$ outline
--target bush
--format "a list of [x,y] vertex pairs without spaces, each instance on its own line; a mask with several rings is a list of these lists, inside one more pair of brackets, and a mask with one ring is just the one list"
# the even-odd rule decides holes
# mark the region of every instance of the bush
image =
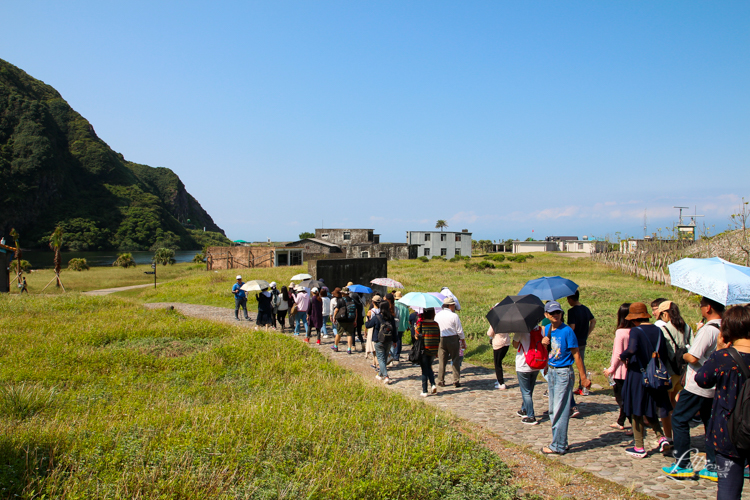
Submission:
[[163,265],[172,265],[176,263],[176,260],[174,259],[175,251],[171,249],[165,248],[159,248],[154,255],[152,259],[152,262]]
[[425,263],[429,261],[429,260],[426,256],[422,256],[418,258],[419,261],[420,259],[420,261]]
[[131,253],[123,253],[118,255],[118,258],[114,261],[112,265],[115,266],[124,267],[122,268],[136,267],[136,264],[133,258]]
[[198,253],[197,253],[192,260],[193,263],[204,263],[205,261],[205,254],[202,252]]
[[501,262],[505,261],[506,257],[502,254],[495,254],[488,257],[489,259],[494,261]]
[[477,263],[465,262],[465,268],[469,270],[481,271],[488,269],[494,269],[496,268],[495,264],[486,260]]
[[[22,270],[22,271],[27,273],[31,271],[32,267],[32,265],[26,260],[21,259],[20,262],[20,266]],[[9,266],[12,273],[16,271],[16,261],[12,261]]]
[[527,258],[526,255],[518,254],[514,254],[516,255],[511,255],[507,257],[507,260],[514,262],[521,263],[525,262]]
[[77,271],[89,270],[89,267],[85,258],[72,258],[68,264],[68,270]]
[[463,256],[457,255],[448,260],[450,262],[459,262],[463,260],[467,260],[466,261],[470,260],[470,257],[468,256]]
[[511,268],[511,265],[509,264],[505,263],[503,264],[498,264],[495,266],[497,269],[501,269],[506,270]]
[[446,258],[442,256],[438,256],[436,255],[437,256],[432,256],[431,260],[435,260],[446,261]]

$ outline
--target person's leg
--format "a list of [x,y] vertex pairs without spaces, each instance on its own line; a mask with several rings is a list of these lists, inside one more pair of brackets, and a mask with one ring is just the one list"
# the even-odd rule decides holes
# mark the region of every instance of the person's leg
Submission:
[[[712,398],[698,397],[700,398],[700,413],[704,428],[704,433],[708,433],[708,425],[712,410],[713,400]],[[706,470],[714,471],[716,467],[716,453],[713,444],[710,440],[705,440],[706,454]]]
[[390,347],[384,342],[376,342],[374,345],[376,355],[380,369],[379,372],[380,377],[384,378],[388,377],[387,366],[386,366],[388,350],[387,348]]
[[238,321],[239,319],[239,312],[241,300],[240,298],[235,296],[235,316]]
[[356,351],[355,342],[355,331],[353,325],[352,325],[350,329],[346,331],[348,347],[348,352],[352,352]]
[[537,372],[517,372],[517,377],[522,399],[522,412],[525,412],[527,417],[534,417],[533,403],[531,395],[531,385],[533,384],[532,375],[535,380]]
[[[579,354],[581,358],[581,360],[584,365],[584,372],[586,371],[585,364],[585,355],[586,347],[585,345],[583,346],[579,346]],[[580,378],[580,372],[578,375],[579,382],[578,385],[578,390],[583,389],[582,382]]]
[[396,353],[396,357],[395,355],[396,360],[400,362],[400,356],[402,352],[403,340],[404,331],[401,331],[399,332],[398,333],[398,339]]
[[427,365],[427,373],[428,379],[430,383],[433,388],[435,385],[435,376],[434,371],[432,366],[434,361],[434,356],[426,354],[424,356],[425,362]]
[[327,336],[327,323],[329,316],[323,316],[322,329],[322,334],[323,336]]
[[432,367],[427,363],[430,361],[428,355],[423,355],[420,361],[421,375],[422,389],[422,393],[428,393],[428,380],[429,382],[428,370]]
[[626,417],[623,405],[622,395],[622,391],[624,383],[624,380],[620,379],[615,379],[615,384],[613,388],[615,398],[620,410],[617,421],[617,424],[623,427],[625,424]]
[[290,315],[290,327],[292,322],[293,324],[294,322],[294,335],[299,335],[300,333],[300,326],[301,318],[298,311],[293,314],[294,315]]
[[438,371],[438,382],[440,385],[444,385],[445,371],[446,363],[449,356],[446,345],[445,339],[449,337],[441,337],[439,346],[438,355],[439,364]]
[[744,480],[744,459],[733,458],[725,456],[719,453],[715,455],[716,460],[718,479],[717,500],[736,500],[741,498]]
[[247,298],[243,298],[242,300],[241,298],[241,304],[244,314],[244,318],[249,321],[249,317],[247,307]]
[[566,368],[550,370],[550,406],[552,409],[550,412],[550,419],[552,427],[552,442],[549,449],[558,453],[565,453],[568,444],[567,437],[568,427],[570,416],[570,396],[575,380],[575,375],[572,366]]
[[503,371],[502,362],[508,351],[509,346],[505,346],[499,349],[493,350],[493,358],[496,376],[497,380],[500,385],[504,385],[504,375]]
[[449,353],[452,361],[453,383],[455,384],[460,382],[460,363],[457,362],[459,358],[460,344],[460,340],[458,336],[454,336],[450,337],[446,337],[450,340],[449,344]]
[[665,437],[671,441],[673,438],[671,420],[671,411],[666,417],[660,418],[661,427],[662,427]]
[[676,460],[678,467],[685,468],[692,468],[690,460],[691,451],[690,434],[690,421],[701,406],[700,397],[686,390],[681,390],[677,404],[672,414],[672,429],[674,444],[673,454]]
[[305,328],[306,334],[309,338],[310,334],[310,326],[308,322],[307,312],[302,312],[304,313],[299,313],[301,314],[303,323]]
[[644,448],[644,426],[643,417],[641,416],[632,415],[632,424],[635,446],[639,450]]

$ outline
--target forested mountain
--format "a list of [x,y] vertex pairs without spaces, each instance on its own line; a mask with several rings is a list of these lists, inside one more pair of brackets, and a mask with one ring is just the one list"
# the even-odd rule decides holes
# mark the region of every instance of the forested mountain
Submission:
[[163,246],[179,249],[196,249],[208,243],[225,244],[230,242],[211,217],[187,191],[177,175],[168,168],[155,168],[130,162],[98,138],[91,124],[69,106],[56,90],[0,58],[0,233],[7,236],[11,228],[17,228],[23,247],[46,246],[46,240],[59,223],[64,229],[64,247],[73,250],[142,250]]

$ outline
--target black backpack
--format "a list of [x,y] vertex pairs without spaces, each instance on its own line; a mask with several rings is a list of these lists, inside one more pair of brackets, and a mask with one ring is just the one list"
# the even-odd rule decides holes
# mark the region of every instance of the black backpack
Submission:
[[668,360],[672,368],[674,373],[680,375],[684,373],[683,369],[684,370],[688,363],[684,360],[684,356],[688,351],[688,347],[677,347],[678,345],[671,333],[669,329],[665,327],[661,327],[661,330],[668,335],[672,342],[675,347],[674,358]]
[[387,320],[381,315],[379,315],[380,325],[378,335],[378,342],[382,342],[386,340],[386,337],[390,336],[392,339],[394,334],[393,325],[393,320]]
[[739,453],[745,458],[750,457],[750,386],[747,382],[750,378],[750,369],[744,361],[738,351],[733,346],[726,349],[732,357],[742,373],[743,384],[740,390],[734,409],[728,419],[728,428],[730,440],[735,446]]
[[339,312],[338,314],[337,321],[344,323],[351,323],[355,321],[356,317],[356,305],[354,301],[349,297],[344,298],[345,308],[339,308]]

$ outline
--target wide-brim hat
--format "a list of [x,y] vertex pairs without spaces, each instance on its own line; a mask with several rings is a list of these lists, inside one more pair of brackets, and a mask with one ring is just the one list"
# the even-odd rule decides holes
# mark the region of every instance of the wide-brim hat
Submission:
[[340,287],[336,287],[332,292],[332,295],[337,298],[341,296],[341,289]]
[[347,287],[354,285],[354,283],[350,281],[347,283]]
[[382,297],[379,295],[374,295],[372,298],[372,302],[376,304],[380,303],[382,301]]
[[397,301],[398,300],[402,298],[402,293],[400,291],[396,291],[394,295],[394,297]]
[[455,300],[453,297],[449,296],[450,297],[446,297],[443,301],[443,305],[445,306],[456,305]]
[[629,314],[624,318],[628,320],[643,319],[647,319],[651,318],[651,314],[648,311],[647,307],[644,303],[640,302],[636,302],[631,304],[629,308]]
[[348,286],[343,288],[340,291],[341,294],[345,295],[349,295],[350,292]]

